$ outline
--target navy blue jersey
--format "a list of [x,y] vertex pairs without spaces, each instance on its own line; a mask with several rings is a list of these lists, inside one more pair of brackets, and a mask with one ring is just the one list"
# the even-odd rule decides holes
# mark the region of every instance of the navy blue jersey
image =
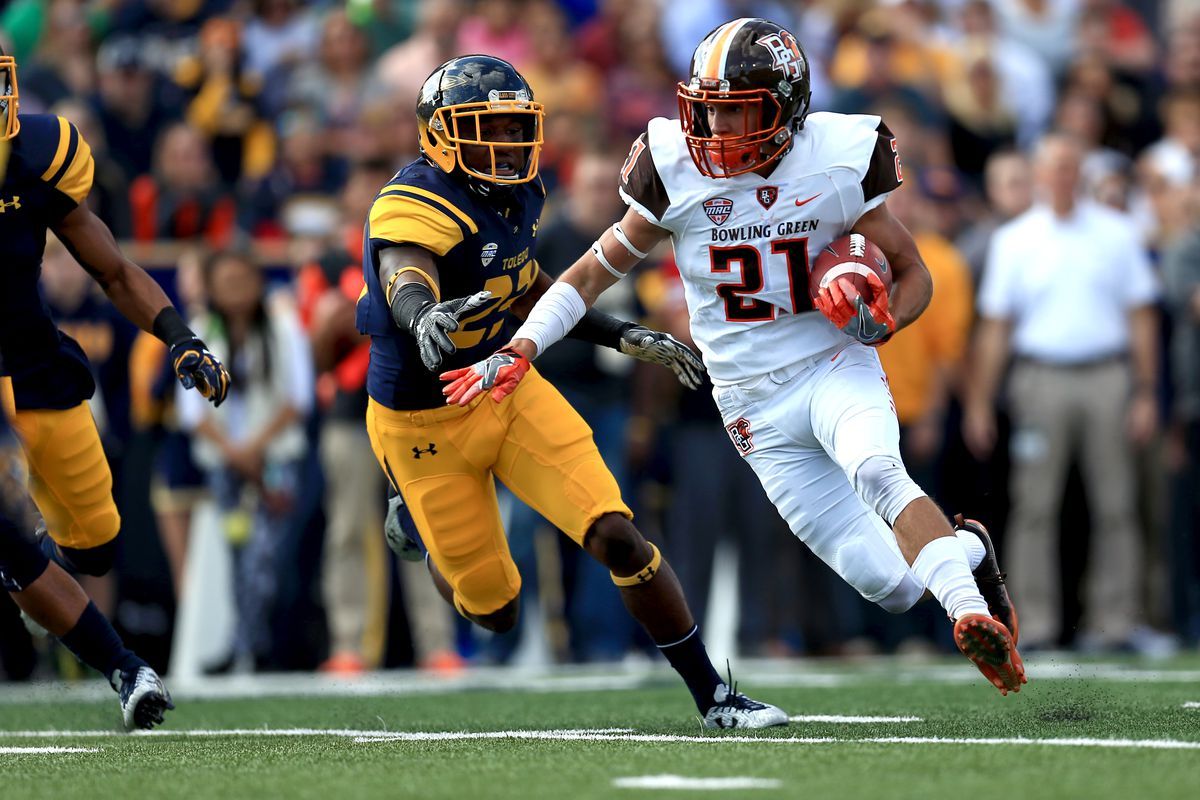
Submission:
[[92,395],[94,384],[85,354],[75,341],[58,330],[37,288],[48,230],[79,205],[91,189],[94,167],[90,148],[73,124],[61,117],[37,114],[20,116],[20,133],[11,140],[0,193],[0,237],[4,254],[0,270],[0,356],[4,374],[12,377],[16,409],[70,409]]
[[372,205],[365,231],[363,265],[366,286],[357,306],[358,331],[372,336],[367,393],[377,402],[396,411],[444,406],[441,380],[422,365],[414,337],[396,326],[378,276],[380,251],[400,244],[417,245],[433,253],[443,300],[463,297],[488,289],[494,299],[462,323],[460,329],[450,335],[458,351],[446,357],[440,371],[466,366],[487,356],[506,343],[505,324],[508,308],[533,285],[538,268],[532,252],[545,196],[540,180],[514,186],[505,202],[486,201],[422,158],[404,167],[381,191]]

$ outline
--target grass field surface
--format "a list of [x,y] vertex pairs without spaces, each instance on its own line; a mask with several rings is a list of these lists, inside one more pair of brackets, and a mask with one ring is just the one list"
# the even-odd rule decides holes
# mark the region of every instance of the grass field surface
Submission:
[[567,800],[650,797],[1001,798],[1200,798],[1200,659],[1193,656],[1164,663],[1035,661],[1030,665],[1031,683],[1017,695],[1001,698],[965,661],[941,660],[913,666],[894,661],[743,664],[740,688],[797,716],[790,726],[758,732],[701,731],[685,690],[662,668],[536,672],[479,670],[448,679],[397,672],[340,682],[311,676],[263,676],[175,686],[177,709],[154,734],[121,734],[115,697],[102,683],[0,687],[0,798],[23,798],[375,798],[560,798]]

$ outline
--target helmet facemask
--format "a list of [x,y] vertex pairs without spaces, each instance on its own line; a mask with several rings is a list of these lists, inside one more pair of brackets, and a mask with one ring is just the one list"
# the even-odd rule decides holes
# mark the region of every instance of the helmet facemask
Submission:
[[[437,108],[427,123],[419,123],[422,149],[443,171],[450,172],[457,167],[470,177],[493,184],[511,185],[529,182],[537,176],[541,149],[544,139],[544,109],[542,104],[531,100],[527,92],[491,90],[488,101],[464,103]],[[506,116],[519,120],[523,133],[518,141],[503,141],[482,138],[483,121],[490,116]],[[464,158],[463,147],[485,148],[488,153],[486,168],[472,167]],[[523,155],[522,163],[511,164],[512,175],[501,171],[497,150],[514,150]]]
[[[769,163],[787,150],[792,140],[792,119],[784,119],[781,105],[772,93],[765,89],[730,90],[727,82],[694,79],[687,85],[680,83],[677,88],[681,124],[689,151],[698,169],[709,178],[727,178],[751,172]],[[721,108],[740,107],[743,134],[734,136],[718,136],[713,133],[708,119],[707,106]]]
[[17,135],[20,125],[18,115],[19,101],[15,58],[11,56],[0,55],[0,141],[10,140]]

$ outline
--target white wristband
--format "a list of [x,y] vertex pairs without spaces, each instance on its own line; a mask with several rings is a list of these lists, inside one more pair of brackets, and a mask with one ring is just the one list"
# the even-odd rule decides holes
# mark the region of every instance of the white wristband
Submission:
[[534,357],[541,354],[547,348],[564,337],[574,328],[587,312],[587,307],[582,297],[573,285],[558,280],[545,293],[533,307],[525,321],[514,335],[513,339],[524,338],[535,343],[537,350]]

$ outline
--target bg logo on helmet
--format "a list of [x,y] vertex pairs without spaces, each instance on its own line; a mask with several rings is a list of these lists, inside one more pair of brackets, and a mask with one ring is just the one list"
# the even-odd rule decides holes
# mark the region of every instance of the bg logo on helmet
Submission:
[[780,71],[789,79],[794,80],[800,78],[805,65],[804,58],[794,37],[785,30],[778,33],[773,33],[758,39],[756,43],[767,48],[773,58],[773,69]]

